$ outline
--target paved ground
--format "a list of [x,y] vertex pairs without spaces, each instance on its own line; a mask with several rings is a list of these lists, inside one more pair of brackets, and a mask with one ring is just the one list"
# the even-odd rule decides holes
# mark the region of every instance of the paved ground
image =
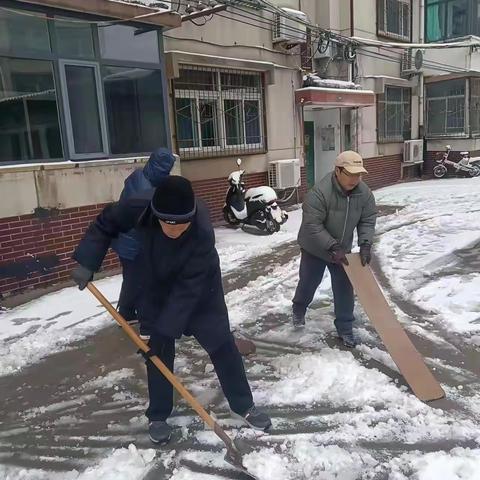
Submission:
[[[0,463],[11,465],[57,471],[82,470],[102,457],[107,449],[118,448],[133,442],[140,448],[152,448],[145,433],[146,422],[143,416],[146,399],[145,373],[143,363],[119,328],[114,325],[77,344],[74,349],[50,356],[45,360],[14,375],[0,378],[0,402],[2,406],[2,417],[0,423]],[[462,398],[474,395],[478,386],[480,371],[480,353],[472,347],[464,346],[461,337],[427,323],[429,314],[400,298],[391,297],[392,301],[411,319],[408,333],[446,388],[462,386]],[[341,348],[332,336],[325,337],[320,330],[311,329],[307,342],[301,341],[297,333],[279,339],[270,333],[290,322],[286,314],[271,313],[267,311],[243,325],[243,333],[257,342],[257,354],[245,361],[252,381],[269,379],[269,360],[287,353],[331,347]],[[202,403],[210,406],[220,419],[227,419],[227,409],[207,361],[208,357],[188,340],[181,340],[178,350],[177,373]],[[358,409],[335,407],[320,400],[314,407],[301,409],[277,408],[269,410],[277,426],[268,439],[274,446],[276,437],[281,441],[293,434],[326,432],[341,427],[341,420],[325,420],[337,413],[355,416]],[[255,259],[225,277],[225,293],[241,290],[251,282],[283,265],[287,266],[298,253],[298,247],[292,243],[277,248],[272,254]],[[364,441],[357,448],[389,458],[407,450],[433,451],[458,446],[473,447],[472,441],[446,440],[437,442]],[[195,443],[192,432],[204,429],[200,420],[192,424],[192,411],[180,402],[172,421],[181,428],[176,429],[173,444],[177,451],[189,448],[219,451],[219,447]],[[402,385],[403,380],[381,353],[383,348],[370,325],[359,320],[367,348],[377,355],[365,355],[365,351],[355,351],[354,355],[363,365],[380,370]],[[243,479],[242,475],[231,470],[185,460],[183,464],[193,471],[216,474],[232,479]],[[435,402],[433,406],[475,418],[466,403],[452,394],[446,399]],[[457,252],[458,262],[452,269],[478,268],[478,245],[471,250]],[[327,302],[317,302],[309,315],[308,330],[316,318],[331,318],[331,305]],[[146,479],[169,478],[169,467],[158,461]],[[94,380],[122,369],[128,369],[115,386]],[[285,279],[279,276],[268,279],[271,292],[281,286]],[[373,265],[387,292],[389,287],[378,266]],[[381,471],[374,478],[386,478],[386,473]],[[255,448],[257,440],[250,440],[250,448]],[[266,439],[258,438],[259,445]],[[334,443],[342,447],[341,440]]]

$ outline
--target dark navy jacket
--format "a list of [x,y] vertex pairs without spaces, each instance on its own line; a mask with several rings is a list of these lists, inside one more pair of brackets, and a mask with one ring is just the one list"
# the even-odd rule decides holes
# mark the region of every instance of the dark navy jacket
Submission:
[[197,211],[189,229],[179,239],[171,239],[164,235],[158,221],[151,212],[150,205],[151,192],[146,192],[139,197],[131,198],[107,206],[90,226],[74,253],[74,259],[83,266],[93,271],[98,271],[111,242],[120,232],[127,232],[134,226],[141,242],[141,252],[138,259],[142,264],[142,277],[138,279],[142,287],[142,297],[139,308],[139,319],[159,334],[167,337],[180,338],[182,334],[193,335],[210,354],[231,338],[227,309],[225,305],[218,254],[216,250],[214,233],[207,209],[203,202],[197,199]]
[[[169,175],[174,163],[174,158],[170,151],[164,148],[159,148],[153,152],[143,169],[138,169],[131,173],[126,179],[124,183],[124,188],[120,197],[121,201],[140,194],[147,191],[153,192],[152,188],[157,186],[161,179]],[[112,249],[122,258],[129,260],[134,260],[140,252],[140,241],[134,229],[126,233],[121,233],[111,244]]]

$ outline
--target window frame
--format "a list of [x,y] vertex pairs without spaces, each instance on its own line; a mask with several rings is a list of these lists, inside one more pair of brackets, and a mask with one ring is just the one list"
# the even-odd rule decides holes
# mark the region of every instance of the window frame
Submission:
[[[442,35],[439,39],[431,40],[428,36],[428,15],[429,7],[436,5],[443,5],[455,1],[453,0],[435,0],[431,3],[425,2],[424,28],[425,36],[425,43],[432,43],[445,41],[472,35],[480,36],[480,22],[477,22],[478,16],[477,9],[480,9],[480,0],[467,0],[467,12],[466,31],[463,35],[457,36]],[[443,28],[446,31],[445,27],[448,21],[446,15],[445,17]]]
[[[109,139],[107,135],[107,124],[105,108],[105,101],[103,88],[103,84],[100,72],[100,66],[97,62],[93,62],[76,60],[63,60],[58,60],[61,90],[60,93],[64,111],[64,116],[66,132],[66,137],[69,147],[70,157],[74,160],[89,160],[108,155],[110,150]],[[69,102],[69,95],[66,77],[66,66],[75,66],[93,68],[95,77],[96,95],[100,127],[100,134],[102,142],[103,150],[98,152],[88,153],[76,153],[75,146],[73,128],[71,113]]]
[[[376,9],[376,33],[378,37],[382,37],[396,40],[400,42],[411,43],[413,38],[412,34],[413,16],[413,0],[394,0],[398,3],[407,4],[409,9],[408,22],[409,29],[408,36],[388,31],[387,22],[387,4],[388,0],[377,0]],[[382,19],[380,12],[381,12],[380,7],[383,3],[383,9],[384,15]],[[398,21],[400,25],[401,23],[400,17]]]
[[[470,106],[469,83],[467,76],[463,78],[433,82],[426,84],[424,107],[424,117],[426,121],[425,135],[427,139],[446,138],[470,138],[469,127],[469,110]],[[428,86],[438,84],[449,82],[453,80],[463,80],[465,83],[465,88],[463,96],[464,100],[464,123],[462,132],[430,133],[429,104],[432,101],[445,100],[447,106],[448,108],[448,99],[461,98],[463,95],[448,95],[432,97],[428,97]],[[448,118],[448,110],[445,116],[445,125],[447,124]]]
[[[409,87],[405,87],[394,85],[386,85],[383,94],[377,95],[376,104],[377,116],[376,114],[377,122],[377,143],[381,144],[394,143],[402,143],[410,138],[405,138],[407,132],[411,138],[412,124],[412,89]],[[405,116],[404,108],[407,103],[409,106],[409,125],[410,127],[409,132],[405,131],[402,126],[402,136],[386,137],[386,106],[388,103],[393,104],[402,104],[403,114]],[[405,91],[408,91],[409,101],[393,102],[387,102],[386,97],[387,93],[387,89],[395,89],[402,90],[402,100]],[[379,106],[383,102],[383,119],[380,111]],[[383,135],[382,137],[380,126],[382,119],[383,121]],[[383,95],[384,101],[380,100],[381,95]]]
[[[250,70],[226,69],[183,64],[179,69],[184,70],[203,70],[215,73],[216,81],[214,90],[177,89],[173,80],[173,109],[175,125],[175,136],[179,155],[185,154],[188,160],[207,158],[212,156],[231,155],[237,153],[245,155],[262,153],[266,152],[265,106],[264,81],[262,72]],[[197,135],[199,146],[191,147],[179,147],[181,140],[179,140],[176,103],[177,98],[195,99],[196,103],[194,110]],[[199,100],[215,101],[216,107],[216,129],[219,136],[217,145],[211,146],[203,146],[201,134]],[[227,145],[225,113],[225,100],[237,100],[241,102],[242,143]],[[253,75],[257,77],[259,82],[258,92],[248,92],[252,87],[243,87],[247,92],[238,93],[243,89],[239,86],[235,91],[222,90],[221,73]],[[245,101],[258,101],[258,120],[260,143],[246,144]]]
[[[99,159],[133,158],[146,156],[150,155],[151,151],[142,151],[119,154],[112,154],[110,144],[110,138],[106,113],[105,94],[101,73],[102,67],[138,68],[161,71],[162,75],[163,117],[169,119],[169,94],[163,45],[163,30],[160,28],[156,30],[156,36],[160,61],[156,63],[140,62],[129,60],[113,60],[101,58],[99,40],[98,27],[92,23],[92,30],[94,53],[94,58],[75,58],[59,55],[57,48],[58,41],[55,29],[55,18],[61,21],[69,18],[96,21],[106,20],[95,15],[73,12],[37,5],[14,5],[10,8],[18,11],[37,12],[45,15],[50,43],[50,52],[39,53],[26,50],[15,52],[8,50],[0,49],[0,57],[13,59],[36,60],[47,60],[52,62],[53,73],[59,125],[63,154],[62,158],[35,160],[14,160],[0,163],[0,165],[9,165],[35,163],[56,163],[60,161],[84,161]],[[102,95],[103,103],[97,106],[105,117],[107,137],[107,142],[104,146],[105,153],[82,155],[78,155],[71,149],[67,124],[70,120],[64,102],[64,87],[61,85],[62,81],[61,62],[72,64],[80,63],[91,64],[97,64],[100,77],[100,85],[97,93]],[[170,124],[166,120],[165,128],[166,147],[172,149]],[[123,25],[140,28],[146,25],[133,22],[125,22]],[[104,141],[103,132],[102,133],[102,141]]]

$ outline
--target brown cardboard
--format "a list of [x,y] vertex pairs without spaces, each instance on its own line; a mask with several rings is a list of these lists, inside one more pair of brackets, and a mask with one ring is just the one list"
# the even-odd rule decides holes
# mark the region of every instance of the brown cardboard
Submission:
[[409,338],[387,302],[369,266],[362,267],[359,254],[347,254],[349,265],[344,267],[347,274],[353,286],[359,300],[372,324],[381,338],[386,348],[408,384],[416,396],[423,401],[430,401],[445,397],[445,393],[440,385],[426,365],[422,357]]

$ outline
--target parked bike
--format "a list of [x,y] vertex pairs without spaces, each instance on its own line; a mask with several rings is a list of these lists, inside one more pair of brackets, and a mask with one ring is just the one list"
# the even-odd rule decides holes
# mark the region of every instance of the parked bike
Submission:
[[[228,178],[230,186],[227,191],[225,203],[223,209],[224,218],[226,222],[232,225],[251,225],[270,234],[280,231],[280,226],[288,219],[287,213],[280,208],[277,203],[278,198],[276,193],[270,186],[263,186],[251,188],[246,191],[244,183],[242,179],[245,171],[240,169],[231,173]],[[237,164],[239,168],[241,164],[241,159],[237,159]]]
[[451,146],[447,145],[443,154],[442,157],[436,160],[438,164],[433,168],[433,173],[436,178],[443,178],[447,174],[448,170],[447,166],[449,165],[454,168],[456,172],[461,171],[467,173],[471,177],[475,177],[480,175],[480,167],[472,163],[480,161],[480,157],[471,158],[469,152],[459,152],[462,157],[457,163],[448,159],[451,150]]

